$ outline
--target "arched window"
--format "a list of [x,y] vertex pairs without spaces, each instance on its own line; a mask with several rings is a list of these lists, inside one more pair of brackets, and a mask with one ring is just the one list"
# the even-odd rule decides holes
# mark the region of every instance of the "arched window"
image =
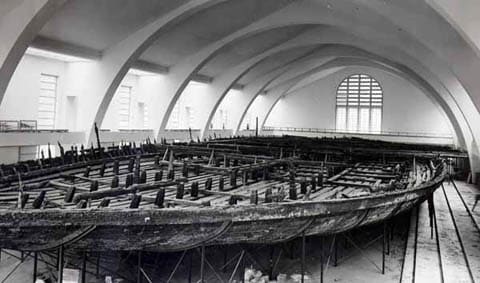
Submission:
[[381,87],[377,81],[369,75],[361,74],[356,74],[348,77],[343,80],[338,87],[336,99],[336,129],[340,131],[359,132],[364,132],[379,133],[381,129],[383,98],[383,92]]

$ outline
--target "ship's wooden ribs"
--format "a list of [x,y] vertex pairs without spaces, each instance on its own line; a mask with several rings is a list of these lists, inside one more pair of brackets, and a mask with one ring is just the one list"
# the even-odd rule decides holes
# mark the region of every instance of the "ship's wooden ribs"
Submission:
[[328,183],[330,183],[340,178],[344,175],[348,173],[349,173],[350,170],[352,170],[352,168],[348,168],[344,170],[338,174],[328,179],[327,180]]
[[59,181],[55,181],[51,180],[53,181],[49,181],[49,185],[58,189],[62,190],[67,191],[73,187],[74,187],[78,190],[86,192],[89,192],[90,190],[91,189],[87,188],[81,186],[69,184],[66,184]]
[[79,194],[74,197],[74,202],[77,203],[81,200],[85,200],[92,199],[92,200],[99,199],[107,197],[111,197],[125,195],[155,189],[157,189],[161,187],[165,187],[180,184],[178,183],[182,182],[186,180],[177,180],[175,181],[164,181],[156,182],[148,184],[134,184],[126,188],[114,189],[110,189],[98,191]]
[[[247,170],[262,169],[266,167],[278,166],[279,165],[287,164],[289,160],[286,159],[282,160],[267,160],[260,162],[256,164],[248,164],[242,165],[235,167],[212,167],[207,165],[195,164],[186,166],[190,169],[191,167],[195,171],[200,170],[206,173],[209,173],[223,175],[228,175],[231,171],[235,170],[244,171],[241,169]],[[185,167],[184,162],[173,162],[173,167],[181,167],[183,173],[184,169],[186,171]],[[160,167],[169,165],[170,161],[159,161],[159,165],[153,165],[153,167]],[[198,175],[197,173],[194,174]]]
[[393,179],[397,178],[397,175],[385,174],[367,173],[363,171],[362,170],[362,173],[357,172],[359,171],[353,170],[348,173],[349,176],[364,177],[366,177],[380,179]]
[[[197,202],[188,200],[180,199],[169,198],[165,197],[164,202],[170,203],[178,205],[192,206],[201,207],[207,207],[211,205],[210,201]],[[157,204],[157,197],[142,196],[141,200],[146,202],[149,203],[158,205]]]
[[[110,158],[104,158],[101,160],[96,160],[94,159],[83,162],[80,162],[57,166],[45,168],[38,169],[27,172],[20,173],[21,178],[24,182],[29,179],[43,176],[50,175],[49,178],[56,177],[55,174],[62,174],[62,172],[69,171],[73,170],[78,172],[72,172],[72,174],[85,173],[85,166],[96,166],[100,165],[104,162],[113,162],[116,160],[126,160],[130,158],[135,157],[135,155],[127,155],[118,157]],[[0,178],[0,183],[17,182],[18,180],[18,174],[8,175]],[[154,153],[143,154],[142,158],[151,158],[156,157]]]
[[351,181],[356,182],[354,181],[367,182],[371,182],[376,183],[374,182],[381,181],[379,182],[385,181],[385,182],[390,180],[391,179],[387,179],[379,180],[374,178],[368,177],[361,177],[353,176],[349,174],[348,175],[344,175],[337,179],[342,179],[345,181]]
[[345,186],[355,187],[359,187],[372,188],[372,186],[375,184],[367,184],[357,183],[342,181],[329,181],[330,184]]
[[[210,156],[213,147],[191,146],[171,145],[165,146],[161,145],[157,145],[157,148],[161,150],[165,150],[168,148],[174,150],[176,155],[188,155],[193,156],[191,155],[204,156]],[[243,161],[254,161],[256,158],[261,159],[267,159],[265,160],[273,159],[273,157],[269,156],[256,155],[240,154],[234,150],[218,148],[215,148],[215,154],[219,154],[224,155],[229,159],[235,159]]]
[[90,182],[97,182],[101,184],[108,185],[110,185],[110,182],[103,181],[95,178],[87,177],[71,174],[68,175],[64,174],[59,175],[63,178],[68,179],[77,179]]

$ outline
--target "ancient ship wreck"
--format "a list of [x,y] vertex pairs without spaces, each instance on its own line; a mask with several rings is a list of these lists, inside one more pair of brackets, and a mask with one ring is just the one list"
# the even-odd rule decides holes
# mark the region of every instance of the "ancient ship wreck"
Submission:
[[25,251],[40,251],[64,247],[91,251],[114,250],[177,251],[204,245],[218,245],[241,243],[272,243],[285,241],[303,235],[340,233],[357,227],[385,220],[408,210],[429,198],[446,176],[448,169],[443,157],[458,154],[443,148],[412,146],[347,139],[316,139],[293,137],[249,137],[251,138],[219,139],[185,144],[147,143],[136,146],[132,144],[106,147],[76,148],[66,151],[61,147],[61,157],[45,157],[38,160],[2,166],[0,174],[0,247]]

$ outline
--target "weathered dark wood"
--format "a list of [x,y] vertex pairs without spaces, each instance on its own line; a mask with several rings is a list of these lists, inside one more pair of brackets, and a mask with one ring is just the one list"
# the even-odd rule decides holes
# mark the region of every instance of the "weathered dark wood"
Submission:
[[[410,166],[394,171],[395,164],[381,164],[374,162],[358,164],[346,164],[343,160],[356,160],[349,150],[347,158],[341,153],[330,154],[327,160],[313,141],[305,145],[280,141],[278,145],[271,146],[259,137],[254,140],[245,139],[233,146],[222,142],[193,144],[188,146],[172,146],[168,152],[161,147],[149,153],[148,144],[122,146],[103,152],[91,149],[81,150],[81,163],[75,163],[75,152],[66,153],[63,160],[53,158],[45,161],[43,171],[38,171],[40,164],[14,166],[11,170],[24,171],[29,177],[22,181],[23,193],[19,193],[18,175],[14,179],[8,172],[0,181],[0,236],[0,246],[26,250],[67,241],[74,249],[111,250],[146,250],[173,251],[205,245],[245,243],[275,243],[298,237],[302,231],[306,235],[333,234],[387,219],[414,206],[431,194],[443,177],[444,168],[438,160],[430,167],[428,158],[417,158],[417,163],[430,172],[430,179],[419,185],[406,188]],[[22,199],[27,192],[33,200],[32,205],[27,200],[22,208]],[[168,161],[161,161],[159,155],[170,156]],[[167,173],[167,181],[161,181],[164,169]],[[389,185],[390,189],[369,189]],[[283,152],[282,159],[277,159],[281,148]],[[215,146],[216,158],[209,146]],[[70,155],[73,163],[67,164]],[[309,146],[315,150],[307,152]],[[276,138],[266,140],[276,142]],[[393,162],[394,156],[387,159]]]
[[76,203],[81,200],[93,199],[91,200],[99,199],[107,197],[113,197],[130,194],[132,193],[145,191],[178,184],[178,181],[160,181],[162,182],[157,182],[146,184],[135,184],[130,186],[126,188],[113,189],[101,190],[93,192],[77,194],[74,198],[74,202]]

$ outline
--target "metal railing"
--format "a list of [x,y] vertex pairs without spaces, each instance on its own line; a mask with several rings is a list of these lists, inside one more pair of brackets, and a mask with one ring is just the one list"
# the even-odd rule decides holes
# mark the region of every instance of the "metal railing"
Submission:
[[0,132],[68,132],[68,130],[66,129],[38,129],[37,122],[37,120],[0,120]]
[[308,128],[298,127],[269,127],[267,126],[262,128],[264,132],[265,131],[270,132],[276,131],[281,132],[291,132],[314,133],[333,134],[356,135],[386,136],[416,137],[419,138],[433,138],[450,139],[454,139],[451,135],[440,133],[413,132],[397,131],[386,131],[372,132],[350,131],[342,131],[335,129]]
[[190,129],[193,132],[199,132],[202,130],[198,128],[190,128],[192,129],[185,128],[187,129],[167,129],[164,131],[169,132],[189,132]]
[[107,129],[101,129],[98,131],[103,132],[118,132],[127,133],[144,132],[151,132],[154,130],[152,129],[119,129],[115,130]]
[[149,132],[153,131],[153,129],[118,129],[119,132]]
[[17,131],[36,131],[37,129],[37,121],[35,120],[0,120],[0,131],[2,132]]

